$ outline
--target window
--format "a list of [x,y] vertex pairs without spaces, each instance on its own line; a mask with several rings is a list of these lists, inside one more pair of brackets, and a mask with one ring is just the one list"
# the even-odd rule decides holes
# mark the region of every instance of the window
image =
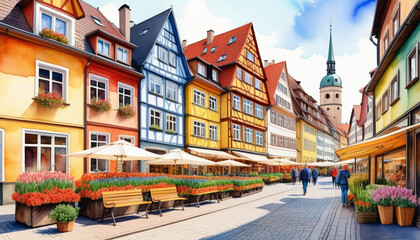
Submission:
[[128,50],[125,48],[123,48],[119,46],[117,48],[117,60],[127,63],[128,63]]
[[278,146],[283,147],[283,136],[277,135],[277,138]]
[[210,140],[217,140],[217,126],[213,125],[210,124],[209,127],[209,136]]
[[150,74],[149,77],[149,92],[156,93],[154,94],[162,95],[162,78],[159,77],[155,75]]
[[177,121],[177,117],[174,115],[170,114],[166,114],[166,132],[172,133],[176,133],[177,131],[177,127],[176,125]]
[[143,29],[140,33],[139,36],[141,36],[145,34],[149,31],[149,28],[145,28],[147,29]]
[[90,101],[95,100],[100,100],[98,99],[104,100],[108,100],[108,79],[96,75],[90,74],[89,73],[90,83]]
[[407,87],[410,87],[418,78],[418,42],[415,47],[413,49],[408,56],[408,64],[407,62],[408,68],[408,72]]
[[247,51],[247,59],[253,62],[255,61],[255,58],[253,54],[248,50]]
[[334,95],[337,97],[335,98],[339,98],[339,94]]
[[217,98],[213,96],[210,95],[209,98],[209,109],[214,110],[212,111],[217,111]]
[[278,113],[277,114],[277,123],[279,126],[283,126],[283,124],[284,116],[282,114]]
[[66,26],[67,28],[67,23],[64,21],[54,16],[44,13],[42,13],[41,16],[42,16],[41,23],[41,30],[45,28],[51,29],[52,30],[60,34],[62,34],[65,36],[67,35]]
[[382,114],[383,114],[388,110],[389,104],[388,90],[386,91],[385,92],[382,97]]
[[162,116],[162,112],[158,110],[154,109],[150,109],[150,128],[154,129],[155,130],[161,130],[162,128],[161,124],[162,122],[161,120]]
[[258,118],[263,119],[263,107],[259,105],[255,104],[255,116]]
[[393,36],[395,36],[399,29],[400,25],[400,14],[399,5],[398,5],[396,10],[394,14],[392,19],[393,27]]
[[103,27],[104,27],[104,26],[99,18],[95,17],[91,15],[92,20],[97,24]]
[[203,107],[205,107],[205,102],[206,94],[195,89],[193,91],[193,103]]
[[205,123],[200,122],[196,121],[194,121],[193,124],[193,135],[197,137],[205,138]]
[[218,72],[216,70],[212,69],[212,80],[214,81],[218,81]]
[[106,41],[102,39],[98,38],[97,41],[97,53],[108,57],[110,56],[110,46],[109,42]]
[[245,127],[244,128],[245,142],[249,143],[253,143],[253,130]]
[[249,73],[245,72],[244,71],[245,81],[246,83],[251,85],[252,83],[252,77]]
[[286,81],[286,77],[284,72],[282,72],[281,75],[281,79],[285,81]]
[[218,62],[225,60],[227,55],[225,53],[223,56],[222,54],[218,60]]
[[119,106],[133,105],[133,99],[134,91],[134,87],[131,86],[123,83],[118,82],[118,92],[119,102],[118,100]]
[[175,101],[177,101],[177,96],[178,88],[177,84],[167,81],[166,82],[166,98]]
[[376,106],[376,120],[379,120],[381,116],[381,100],[379,100]]
[[[90,148],[92,148],[106,145],[109,141],[109,134],[99,133],[90,133]],[[103,159],[91,158],[90,159],[90,172],[107,172],[108,170],[108,160]]]
[[164,48],[160,46],[158,46],[158,59],[163,62],[166,63],[168,62],[168,51]]
[[239,141],[241,141],[241,126],[237,125],[238,124],[233,124],[233,139]]
[[48,132],[30,131],[25,130],[24,133],[24,172],[54,171],[58,171],[67,172],[67,161],[66,157],[62,157],[61,155],[67,154],[68,144],[68,135],[64,134],[60,134]]
[[236,40],[236,36],[232,37],[231,37],[228,44],[229,45],[235,42]]
[[257,79],[255,79],[255,88],[259,90],[261,90],[261,81]]
[[242,70],[239,68],[237,68],[237,78],[241,80],[242,80]]
[[134,145],[135,143],[135,137],[133,136],[119,135],[119,139],[122,140],[126,141]]
[[251,101],[244,99],[244,113],[251,115],[253,115],[253,103]]
[[277,145],[277,136],[275,134],[271,134],[271,145],[275,145],[273,146]]
[[235,95],[233,95],[233,108],[237,110],[241,111],[241,98]]
[[394,104],[399,97],[399,80],[398,73],[394,78],[391,83],[391,105]]
[[168,61],[170,66],[175,67],[176,67],[176,56],[173,52],[169,52],[169,61]]
[[386,51],[389,45],[389,31],[387,31],[384,37],[384,53]]
[[207,47],[205,47],[202,52],[202,55],[206,53],[207,51]]
[[198,74],[199,74],[205,77],[207,76],[207,71],[206,66],[202,65],[204,64],[198,63]]
[[264,133],[256,131],[256,144],[259,145],[263,146],[264,145],[263,134]]
[[216,51],[217,47],[217,46],[213,47],[212,46],[211,53],[212,53]]
[[325,96],[326,99],[329,99],[330,98],[330,94],[327,93]]
[[69,69],[47,63],[45,63],[37,60],[36,63],[37,80],[36,85],[37,83],[36,91],[37,89],[36,95],[39,95],[41,93],[51,93],[53,92],[57,94],[62,97],[64,101],[67,101],[67,88],[68,70]]
[[276,123],[276,112],[272,111],[270,111],[270,115],[271,123]]

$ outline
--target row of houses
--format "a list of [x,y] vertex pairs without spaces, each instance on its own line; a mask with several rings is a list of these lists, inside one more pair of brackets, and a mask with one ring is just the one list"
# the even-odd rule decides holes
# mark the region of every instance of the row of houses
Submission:
[[[210,157],[234,156],[261,162],[270,158],[286,158],[301,162],[330,161],[336,160],[335,149],[339,148],[344,134],[324,110],[300,85],[288,72],[286,63],[269,63],[261,59],[253,25],[249,23],[227,32],[217,35],[210,29],[202,40],[188,45],[186,41],[181,41],[172,8],[137,24],[130,21],[131,10],[126,4],[119,8],[119,27],[108,21],[98,9],[80,0],[5,0],[0,11],[0,203],[7,203],[13,190],[14,183],[21,172],[56,171],[67,172],[77,179],[84,173],[103,171],[109,172],[122,171],[154,171],[172,173],[180,170],[167,166],[149,166],[139,161],[121,163],[102,159],[65,158],[63,154],[103,145],[121,139],[152,152],[163,154],[175,148],[180,148],[198,155]],[[203,169],[196,166],[187,166],[191,173],[199,174]],[[253,171],[265,171],[265,165],[255,164]],[[61,107],[44,106],[51,102],[60,103]]]

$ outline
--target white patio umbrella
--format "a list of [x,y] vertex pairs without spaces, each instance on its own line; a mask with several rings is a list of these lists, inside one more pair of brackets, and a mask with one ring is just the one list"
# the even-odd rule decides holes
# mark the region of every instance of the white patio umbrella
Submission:
[[148,164],[157,165],[175,165],[175,170],[177,164],[183,165],[186,164],[201,165],[206,166],[215,164],[215,162],[207,160],[203,158],[198,157],[185,152],[180,149],[173,149],[175,150],[171,150],[169,153],[159,156],[162,158],[149,161],[145,162]]
[[[121,168],[123,164],[123,161],[148,160],[155,159],[159,159],[161,156],[150,152],[146,150],[139,148],[128,142],[123,140],[119,140],[109,144],[77,152],[61,156],[70,157],[95,158],[121,161]],[[119,169],[120,172],[122,169]]]
[[281,158],[283,159],[275,159],[282,163],[284,163],[286,165],[304,165],[303,163],[295,162],[287,159]]
[[222,161],[214,163],[216,164],[214,165],[223,166],[228,166],[229,168],[229,176],[231,173],[231,168],[232,166],[243,167],[252,167],[246,164],[242,163],[232,160],[229,159],[229,160]]

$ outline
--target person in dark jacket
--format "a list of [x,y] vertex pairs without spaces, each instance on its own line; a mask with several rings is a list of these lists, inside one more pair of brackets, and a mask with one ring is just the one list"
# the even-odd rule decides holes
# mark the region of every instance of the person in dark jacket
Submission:
[[348,184],[348,180],[351,176],[350,172],[348,170],[348,166],[346,165],[344,165],[342,170],[339,171],[336,179],[336,183],[340,186],[342,194],[342,207],[345,207],[346,202],[347,198],[348,191],[349,189]]
[[318,175],[318,171],[315,167],[313,170],[312,168],[312,174],[311,172],[313,183],[315,186],[317,181]]
[[303,170],[302,168],[299,174],[299,181],[302,182],[303,186],[303,193],[305,196],[307,192],[307,188],[309,181],[310,183],[311,175],[311,171],[307,168],[307,164],[306,166],[305,164]]
[[292,178],[293,182],[293,185],[295,185],[297,176],[298,172],[297,174],[297,169],[295,168],[294,167],[291,171]]

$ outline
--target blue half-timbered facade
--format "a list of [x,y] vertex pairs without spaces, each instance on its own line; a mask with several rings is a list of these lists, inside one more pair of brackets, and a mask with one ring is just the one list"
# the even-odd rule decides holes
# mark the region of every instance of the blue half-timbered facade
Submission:
[[140,113],[140,146],[145,149],[158,153],[165,153],[170,150],[176,148],[183,148],[185,131],[184,126],[184,112],[185,114],[184,91],[185,85],[191,78],[186,59],[183,53],[172,8],[165,11],[141,23],[134,25],[131,29],[131,42],[141,46],[133,51],[133,66],[143,73],[145,77],[140,84],[140,95],[139,99]]

